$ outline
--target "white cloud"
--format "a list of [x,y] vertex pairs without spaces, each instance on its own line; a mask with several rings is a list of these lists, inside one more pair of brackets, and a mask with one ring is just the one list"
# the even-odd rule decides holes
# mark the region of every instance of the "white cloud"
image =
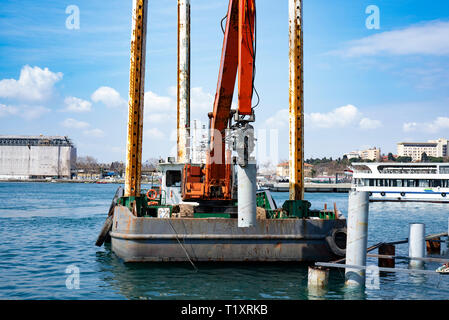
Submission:
[[144,101],[145,105],[144,110],[144,121],[148,123],[164,125],[164,127],[172,127],[176,125],[177,114],[176,95],[176,87],[170,87],[168,91],[171,96],[174,90],[175,97],[169,96],[162,96],[155,93],[151,91],[145,92]]
[[62,122],[61,125],[67,128],[78,129],[84,129],[83,134],[87,136],[97,138],[101,138],[105,136],[105,134],[103,130],[97,128],[89,129],[91,127],[89,123],[83,121],[79,121],[72,118],[68,118]]
[[161,96],[151,91],[149,91],[144,93],[144,102],[145,106],[144,108],[145,112],[145,116],[149,117],[154,113],[173,113],[174,111],[176,117],[176,100],[170,97],[165,96]]
[[268,118],[265,123],[268,127],[281,128],[289,125],[288,119],[289,121],[289,113],[288,109],[282,109],[278,111],[273,115],[274,116]]
[[404,132],[408,132],[415,131],[417,129],[418,125],[416,122],[410,122],[408,123],[404,123],[403,126],[403,130]]
[[81,121],[76,120],[72,118],[67,118],[60,124],[63,126],[67,128],[82,129],[88,128],[90,125],[89,123]]
[[98,138],[101,138],[105,136],[105,134],[103,130],[96,128],[97,129],[92,129],[83,131],[83,134],[87,136]]
[[0,104],[0,117],[8,116],[9,115],[13,115],[17,114],[19,110],[18,109],[17,107],[9,106],[2,104]]
[[169,141],[173,142],[177,142],[177,129],[175,128],[170,131]]
[[[362,113],[353,105],[347,105],[334,109],[333,111],[326,113],[315,113],[305,114],[305,126],[312,128],[327,128],[344,127],[356,124],[358,120],[362,117]],[[289,126],[289,113],[288,109],[281,109],[274,114],[273,116],[268,118],[265,122],[266,126],[274,128],[280,128]],[[367,118],[368,117],[363,117],[358,123],[359,127],[362,129],[375,129],[382,126],[381,121]]]
[[[169,149],[168,155],[176,155],[176,149],[177,133],[176,129],[177,117],[177,90],[176,86],[168,87],[166,95],[160,95],[152,91],[145,92],[144,99],[145,106],[144,109],[144,135],[147,140],[152,141],[163,141],[166,145],[166,149]],[[191,90],[191,110],[190,114],[191,120],[191,126],[193,126],[193,120],[202,117],[207,118],[207,112],[212,110],[214,97],[210,94],[204,91],[202,87],[193,87]]]
[[144,131],[144,133],[145,137],[146,137],[153,140],[153,139],[158,140],[156,139],[161,139],[165,138],[165,134],[160,130],[156,128],[152,128]]
[[[177,113],[176,115],[177,107],[177,88],[174,86],[168,88],[169,96],[161,96],[151,91],[145,92],[144,100],[145,102],[145,120],[149,122],[158,123],[166,122],[171,120],[176,121]],[[207,111],[212,111],[214,99],[213,95],[204,91],[202,87],[193,87],[191,90],[190,97],[191,115],[197,113],[205,115]]]
[[110,150],[115,153],[124,153],[122,154],[126,153],[124,152],[126,148],[119,147],[113,146],[115,147],[111,147]]
[[39,102],[48,99],[52,94],[55,83],[61,80],[64,74],[51,72],[48,68],[42,69],[36,66],[32,67],[25,65],[21,70],[20,75],[18,80],[12,79],[4,79],[0,81],[0,97],[5,98],[10,98],[27,101]]
[[437,117],[434,121],[430,122],[426,122],[418,123],[414,122],[404,123],[403,126],[403,131],[406,132],[419,131],[431,133],[435,133],[440,131],[442,130],[449,129],[449,117]]
[[211,94],[204,91],[202,87],[195,87],[191,89],[191,109],[194,111],[212,111],[214,100],[214,96]]
[[433,126],[439,129],[448,129],[449,127],[449,118],[447,117],[439,117],[434,121]]
[[66,97],[64,101],[64,102],[66,106],[66,111],[79,112],[87,112],[91,111],[92,103],[88,101],[79,98],[73,97]]
[[9,106],[1,104],[0,105],[0,117],[11,115],[16,115],[26,120],[32,120],[36,119],[40,117],[44,114],[50,112],[50,109],[40,106],[30,106],[26,105],[16,106]]
[[374,129],[378,128],[382,126],[382,124],[379,120],[375,120],[371,119],[364,117],[366,118],[362,118],[359,124],[359,127],[362,129]]
[[347,48],[332,52],[347,57],[366,56],[372,56],[381,54],[396,55],[412,55],[416,54],[431,55],[449,55],[449,22],[437,21],[432,21],[423,24],[415,25],[399,30],[383,32],[367,37],[349,42]]
[[24,106],[20,112],[20,116],[25,119],[28,120],[33,120],[39,118],[43,115],[51,111],[49,109],[42,106]]
[[107,106],[108,107],[116,108],[117,107],[126,107],[127,103],[120,95],[116,90],[110,87],[109,87],[104,86],[99,88],[92,94],[91,98],[93,102],[100,102]]
[[315,113],[305,114],[305,125],[312,127],[324,128],[339,127],[344,127],[349,125],[353,123],[356,119],[360,117],[360,113],[356,107],[352,105],[347,105],[334,109],[333,111],[326,113]]

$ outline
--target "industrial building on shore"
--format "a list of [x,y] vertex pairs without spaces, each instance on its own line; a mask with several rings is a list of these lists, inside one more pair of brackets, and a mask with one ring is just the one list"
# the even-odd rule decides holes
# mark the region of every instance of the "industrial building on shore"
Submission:
[[72,178],[76,171],[76,149],[72,141],[67,136],[24,136],[0,135],[0,179],[5,180],[47,179],[50,178]]

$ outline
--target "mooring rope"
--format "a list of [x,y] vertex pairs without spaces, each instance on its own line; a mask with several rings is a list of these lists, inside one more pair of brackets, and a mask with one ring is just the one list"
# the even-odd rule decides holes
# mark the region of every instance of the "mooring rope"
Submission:
[[173,230],[176,238],[179,244],[184,251],[189,261],[193,267],[195,271],[198,271],[198,269],[193,262],[190,257],[187,251],[183,245],[180,241],[177,233],[171,222],[170,222],[168,218],[166,221],[167,221]]

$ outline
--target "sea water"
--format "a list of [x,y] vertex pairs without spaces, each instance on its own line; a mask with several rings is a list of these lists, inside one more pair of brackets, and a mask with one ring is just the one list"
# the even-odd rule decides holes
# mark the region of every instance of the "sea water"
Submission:
[[[344,269],[331,269],[328,289],[319,292],[307,290],[307,264],[197,264],[197,271],[188,263],[169,264],[159,263],[125,264],[111,251],[110,246],[96,247],[94,243],[103,224],[112,199],[119,184],[53,183],[0,183],[0,299],[334,299],[449,299],[449,276],[410,274],[404,273],[370,274],[368,286],[362,291],[351,291],[344,287]],[[382,242],[401,240],[408,237],[409,223],[421,222],[426,224],[426,234],[448,232],[449,204],[427,203],[376,203],[370,203],[368,245]],[[306,193],[305,198],[312,202],[312,208],[333,208],[333,203],[347,217],[347,193]],[[272,193],[279,207],[288,197],[288,193]],[[408,244],[396,245],[396,254],[406,256],[408,252]],[[408,260],[396,260],[396,268],[408,268]],[[426,262],[425,269],[434,270],[442,264]],[[377,258],[368,258],[368,265],[377,265]],[[73,281],[74,277],[80,281]]]

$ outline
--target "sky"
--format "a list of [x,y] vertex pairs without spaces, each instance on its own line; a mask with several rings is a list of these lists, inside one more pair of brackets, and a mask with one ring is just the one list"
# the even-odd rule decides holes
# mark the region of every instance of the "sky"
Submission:
[[[449,2],[445,0],[422,1],[412,0],[304,0],[304,70],[305,158],[340,157],[345,153],[370,147],[380,147],[383,153],[396,153],[396,143],[404,141],[426,141],[430,139],[449,138],[449,71]],[[0,135],[68,135],[76,144],[78,156],[91,156],[102,162],[125,161],[132,0],[12,1],[0,0]],[[259,162],[288,160],[288,1],[257,0],[257,52],[255,85],[260,96],[255,125],[259,146],[257,156]],[[143,159],[166,157],[174,154],[176,147],[177,0],[150,0],[149,4],[146,65]],[[219,22],[227,13],[228,0],[191,0],[191,119],[206,124],[207,113],[211,111],[216,88],[223,36]],[[78,10],[80,15],[78,29],[72,15]]]

